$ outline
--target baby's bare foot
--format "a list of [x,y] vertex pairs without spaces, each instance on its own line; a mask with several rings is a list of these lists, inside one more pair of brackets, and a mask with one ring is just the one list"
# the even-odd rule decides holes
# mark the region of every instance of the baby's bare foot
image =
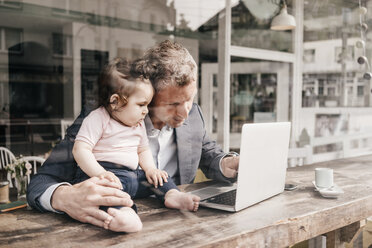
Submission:
[[165,196],[165,203],[164,201],[165,206],[169,208],[173,208],[182,210],[197,211],[199,206],[200,198],[198,196],[186,193],[181,192],[175,189],[171,189],[173,190],[168,191]]
[[113,208],[109,208],[107,212],[112,216],[104,225],[105,228],[116,232],[137,232],[141,230],[142,228],[142,223],[139,217],[135,211],[132,208],[128,207],[124,207],[120,209]]

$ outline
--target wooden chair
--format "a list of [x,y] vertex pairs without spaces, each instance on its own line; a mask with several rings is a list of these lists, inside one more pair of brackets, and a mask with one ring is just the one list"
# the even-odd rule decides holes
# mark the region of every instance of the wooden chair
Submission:
[[298,148],[290,148],[288,154],[288,167],[293,167],[300,166],[313,163],[312,162],[312,147],[309,145],[305,145],[304,147]]
[[4,168],[5,166],[14,162],[15,158],[14,154],[7,148],[5,147],[0,147],[0,169]]
[[64,139],[66,132],[67,128],[73,124],[73,120],[71,120],[61,119],[61,139]]
[[[21,158],[22,160],[27,162],[31,164],[32,166],[32,173],[30,174],[35,174],[37,173],[37,169],[45,162],[45,158],[40,157],[36,156],[26,156]],[[28,175],[28,184],[30,181],[30,175]]]
[[[4,147],[0,147],[0,169],[4,169],[6,165],[13,163],[16,159],[14,155],[8,148]],[[11,175],[9,174],[7,174],[7,179],[9,182],[9,186],[12,187],[13,187],[13,185],[11,179]]]

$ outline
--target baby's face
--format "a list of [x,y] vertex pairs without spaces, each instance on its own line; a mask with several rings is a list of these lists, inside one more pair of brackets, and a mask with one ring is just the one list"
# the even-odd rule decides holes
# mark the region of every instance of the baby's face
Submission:
[[136,126],[143,121],[145,117],[148,112],[148,104],[151,102],[154,92],[151,84],[139,83],[135,90],[127,99],[127,104],[123,107],[118,110],[113,112],[112,115],[119,120],[124,124],[128,126]]

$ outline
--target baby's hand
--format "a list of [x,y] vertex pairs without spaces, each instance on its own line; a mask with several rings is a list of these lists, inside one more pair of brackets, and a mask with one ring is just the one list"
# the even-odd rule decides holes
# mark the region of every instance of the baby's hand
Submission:
[[112,182],[113,182],[117,183],[120,187],[120,189],[122,189],[122,185],[119,178],[113,173],[109,171],[106,171],[104,172],[98,176],[100,179],[104,179],[104,178]]
[[168,175],[166,171],[164,171],[154,168],[155,169],[150,169],[146,171],[146,177],[149,183],[153,184],[157,189],[158,185],[163,186],[163,181],[166,182],[167,182]]

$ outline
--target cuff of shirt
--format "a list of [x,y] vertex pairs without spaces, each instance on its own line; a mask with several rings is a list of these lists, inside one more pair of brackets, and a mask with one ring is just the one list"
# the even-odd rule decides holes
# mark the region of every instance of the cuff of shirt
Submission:
[[230,152],[226,154],[220,159],[219,166],[220,171],[222,174],[223,176],[222,170],[221,163],[222,165],[222,160],[226,157],[234,157],[239,156],[239,154],[235,152]]
[[54,192],[60,185],[67,185],[71,186],[72,185],[66,182],[62,182],[51,186],[40,196],[39,202],[43,208],[51,212],[53,212],[62,214],[65,212],[58,211],[53,208],[51,204],[51,199]]

